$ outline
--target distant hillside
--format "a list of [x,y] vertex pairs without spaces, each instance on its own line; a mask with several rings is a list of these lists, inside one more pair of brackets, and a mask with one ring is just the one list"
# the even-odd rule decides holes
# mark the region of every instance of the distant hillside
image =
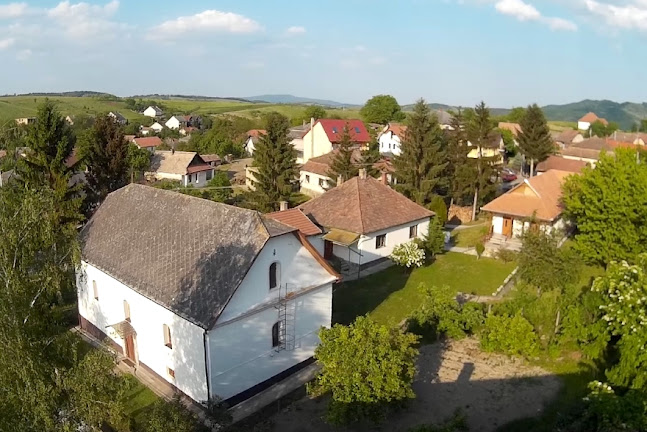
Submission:
[[267,95],[261,95],[242,98],[249,101],[260,102],[265,102],[275,104],[292,104],[315,105],[320,105],[330,107],[351,107],[355,105],[333,101],[332,100],[316,99],[301,97],[290,95],[269,94]]
[[146,95],[138,95],[128,96],[131,98],[140,99],[163,100],[182,100],[205,101],[229,101],[246,102],[251,101],[245,98],[231,97],[215,97],[211,96],[191,95],[174,95],[152,94]]
[[[457,106],[452,106],[444,104],[436,103],[429,103],[428,106],[433,110],[452,111],[456,111],[460,108]],[[491,115],[496,116],[500,116],[508,114],[511,110],[507,108],[489,108]],[[412,111],[415,104],[403,105],[402,108],[405,111]],[[464,109],[469,107],[459,107]]]
[[0,96],[1,97],[26,96],[35,97],[99,97],[116,98],[116,96],[108,93],[92,91],[70,91],[68,92],[37,92],[22,94],[7,94]]
[[570,121],[576,121],[589,112],[594,112],[600,117],[618,123],[623,130],[628,130],[636,123],[643,119],[647,119],[647,103],[633,103],[631,102],[619,103],[607,100],[584,100],[580,102],[563,105],[551,105],[543,107],[544,113],[549,120]]

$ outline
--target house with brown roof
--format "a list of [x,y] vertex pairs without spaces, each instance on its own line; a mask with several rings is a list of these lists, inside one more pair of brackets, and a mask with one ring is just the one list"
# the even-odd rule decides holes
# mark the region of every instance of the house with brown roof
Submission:
[[572,144],[579,143],[584,140],[584,136],[578,130],[569,129],[561,132],[555,137],[555,141],[561,149]]
[[387,259],[395,246],[423,237],[428,232],[430,219],[434,213],[408,199],[382,182],[366,175],[366,169],[360,169],[360,175],[339,185],[320,196],[297,207],[324,232],[322,237],[323,243],[317,244],[324,249],[319,251],[327,260],[336,257],[361,268]]
[[378,137],[380,154],[393,155],[397,156],[401,154],[401,150],[400,145],[406,131],[407,127],[400,123],[395,123],[393,122],[386,125]]
[[133,138],[132,141],[138,148],[142,149],[146,149],[152,152],[154,152],[156,148],[162,145],[162,140],[156,136],[152,136],[154,137],[149,137]]
[[553,170],[575,173],[581,173],[583,169],[589,165],[586,161],[569,159],[555,155],[550,155],[546,160],[539,163],[536,168],[537,175],[540,175],[548,171]]
[[608,122],[606,119],[598,117],[595,113],[589,112],[580,119],[578,121],[578,129],[582,131],[587,131],[591,128],[592,124],[598,121],[607,126]]
[[541,175],[527,179],[509,191],[483,206],[482,210],[492,214],[490,232],[491,240],[489,246],[508,246],[512,248],[520,248],[521,244],[518,238],[522,233],[530,229],[540,229],[548,232],[566,228],[562,216],[563,208],[561,203],[562,191],[561,187],[566,177],[574,174],[570,172],[554,170],[550,170]]
[[498,125],[498,129],[503,130],[507,130],[511,132],[516,139],[522,130],[520,125],[518,123],[504,122],[499,122]]
[[305,163],[312,158],[327,154],[338,148],[339,143],[345,127],[348,127],[349,132],[351,139],[352,146],[356,148],[366,148],[371,138],[364,124],[361,120],[353,119],[346,120],[330,119],[320,119],[315,122],[311,122],[312,127],[303,135],[303,162]]
[[202,187],[206,186],[207,182],[213,178],[214,173],[214,169],[212,165],[204,161],[197,153],[193,152],[176,151],[172,150],[168,151],[158,151],[153,152],[151,160],[150,172],[145,173],[146,177],[157,180],[170,180],[179,181],[183,187],[193,186],[194,187]]
[[245,151],[251,156],[253,155],[256,145],[262,136],[266,134],[266,130],[258,129],[254,129],[248,131],[246,135],[246,140],[244,146]]
[[110,194],[81,232],[81,263],[77,270],[77,291],[80,328],[86,335],[107,343],[118,355],[118,360],[152,377],[156,387],[187,396],[199,405],[225,398],[231,406],[248,398],[306,366],[319,343],[318,330],[331,325],[333,284],[341,277],[305,239],[299,230],[257,212],[178,193],[137,184],[131,184]]
[[[612,143],[608,138],[592,137],[570,145],[560,150],[560,154],[563,158],[581,161],[588,163],[590,166],[595,167],[602,152],[613,152],[617,146]],[[627,145],[633,145],[628,143],[627,143]]]

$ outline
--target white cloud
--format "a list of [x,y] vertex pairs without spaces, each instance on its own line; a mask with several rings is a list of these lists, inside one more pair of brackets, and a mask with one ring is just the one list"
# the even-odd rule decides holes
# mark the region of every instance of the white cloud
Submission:
[[594,0],[585,0],[582,2],[586,11],[590,14],[598,18],[602,18],[608,25],[622,29],[633,30],[647,31],[647,0],[635,0],[626,2],[622,5],[604,3]]
[[362,45],[356,45],[354,48],[355,51],[360,52],[366,52],[366,47]]
[[116,0],[112,0],[104,5],[93,5],[83,2],[74,4],[64,0],[55,7],[47,11],[47,16],[56,22],[61,28],[67,37],[81,43],[87,43],[97,38],[104,39],[111,39],[117,36],[120,30],[124,30],[126,26],[111,20],[112,16],[118,11],[120,2]]
[[28,9],[27,3],[10,3],[5,5],[0,5],[0,19],[13,18],[17,18],[22,16],[26,14]]
[[29,49],[24,49],[17,53],[16,58],[20,61],[24,61],[28,60],[31,56],[32,55],[32,51]]
[[177,19],[166,21],[153,29],[149,37],[151,39],[159,39],[170,38],[190,32],[200,31],[207,32],[233,33],[238,34],[253,33],[261,30],[262,28],[259,23],[247,17],[234,13],[215,10],[208,10],[191,16],[179,17]]
[[0,50],[4,50],[10,47],[15,43],[15,39],[13,38],[7,38],[3,39],[0,39]]
[[530,21],[540,22],[546,25],[553,30],[577,31],[578,27],[574,22],[562,18],[554,17],[546,17],[532,5],[521,0],[500,0],[495,3],[495,8],[499,13],[513,17],[523,22]]
[[287,34],[290,35],[297,35],[306,33],[306,31],[305,27],[299,26],[290,26],[286,31]]

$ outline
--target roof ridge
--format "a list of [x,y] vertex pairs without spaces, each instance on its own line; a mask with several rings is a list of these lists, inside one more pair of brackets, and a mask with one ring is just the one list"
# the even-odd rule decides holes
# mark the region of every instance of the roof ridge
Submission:
[[365,227],[363,215],[364,213],[362,209],[362,202],[360,188],[359,184],[360,182],[360,178],[359,176],[354,178],[356,178],[356,184],[358,199],[358,206],[360,225],[363,233],[364,231],[365,233]]

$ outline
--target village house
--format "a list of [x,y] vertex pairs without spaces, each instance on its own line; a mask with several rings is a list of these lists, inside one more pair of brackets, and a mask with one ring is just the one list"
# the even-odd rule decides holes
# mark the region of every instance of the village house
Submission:
[[150,106],[143,111],[143,115],[148,117],[155,118],[163,116],[163,112],[159,107],[155,106]]
[[498,129],[501,130],[507,130],[511,132],[515,139],[516,140],[519,135],[522,131],[521,127],[518,123],[504,122],[499,122],[498,125]]
[[140,126],[140,127],[139,131],[141,135],[145,136],[154,134],[156,132],[150,127]]
[[[332,151],[330,153],[310,159],[300,168],[300,181],[301,193],[314,197],[318,196],[335,186],[335,181],[328,176],[331,166],[337,151]],[[361,151],[358,149],[354,149],[350,160],[355,164],[361,162]]]
[[216,167],[222,164],[222,161],[218,154],[207,154],[205,155],[200,155],[203,160],[207,163],[213,167]]
[[314,242],[320,252],[327,260],[334,256],[360,269],[388,259],[395,246],[423,237],[428,232],[430,219],[434,213],[411,201],[386,184],[367,175],[365,169],[360,169],[360,175],[338,185],[317,198],[300,205],[299,209],[323,230],[322,242]]
[[324,155],[331,152],[337,148],[342,134],[345,127],[348,127],[351,140],[352,146],[356,148],[366,148],[371,138],[362,121],[357,120],[320,119],[315,122],[311,121],[312,127],[303,137],[303,162],[305,163],[311,158]]
[[297,208],[289,209],[287,202],[283,201],[280,204],[280,211],[267,214],[266,216],[286,225],[297,229],[317,251],[323,251],[324,246],[322,237],[323,231],[306,216],[301,209]]
[[246,140],[244,146],[246,153],[252,156],[254,152],[256,145],[260,139],[261,136],[266,134],[266,130],[258,129],[254,129],[248,131],[246,135]]
[[576,144],[581,142],[584,140],[584,136],[577,130],[570,129],[564,131],[560,133],[555,137],[555,141],[560,148],[564,148],[572,144]]
[[331,325],[333,283],[340,277],[296,229],[253,211],[137,184],[131,184],[110,194],[81,232],[82,260],[76,275],[80,329],[99,339],[105,339],[118,352],[125,363],[147,371],[159,385],[171,386],[199,403],[224,399],[234,404],[270,386],[277,378],[297,370],[307,364],[319,342],[318,330]]
[[378,136],[379,148],[380,154],[399,156],[401,153],[400,145],[407,128],[402,123],[393,123],[393,122],[386,125]]
[[120,113],[115,111],[112,111],[108,113],[108,117],[112,118],[116,123],[120,125],[124,125],[128,124],[128,120],[121,114]]
[[291,144],[294,148],[296,152],[296,163],[300,165],[304,163],[303,156],[304,158],[304,142],[303,137],[310,129],[310,123],[301,126],[291,127],[288,136]]
[[518,250],[521,248],[521,241],[517,238],[525,231],[531,229],[540,229],[547,232],[566,228],[562,215],[563,210],[561,202],[562,192],[561,187],[566,177],[573,174],[572,172],[549,170],[541,175],[527,179],[509,191],[482,207],[482,210],[492,214],[492,218],[487,249],[495,249],[502,247]]
[[208,181],[212,179],[214,174],[214,169],[210,164],[205,162],[197,153],[193,152],[176,151],[172,150],[168,151],[161,151],[157,150],[152,154],[150,172],[145,173],[146,177],[151,177],[157,180],[168,180],[179,181],[183,187],[193,186],[194,187],[204,187]]
[[178,130],[182,128],[191,127],[196,127],[196,128],[200,126],[200,118],[195,116],[176,115],[171,117],[165,124],[166,127],[173,130]]
[[473,159],[485,158],[493,160],[494,164],[500,165],[504,163],[505,145],[502,137],[500,133],[492,133],[489,139],[489,143],[485,146],[481,147],[471,143],[469,140],[467,144],[470,149],[468,153],[467,157]]
[[590,165],[585,161],[569,159],[555,155],[551,155],[545,160],[536,165],[536,171],[537,175],[541,175],[546,172],[551,170],[555,170],[579,174],[586,167]]
[[630,143],[640,146],[644,146],[647,142],[647,133],[633,132],[629,132],[615,131],[612,137],[614,141]]
[[17,125],[28,125],[35,124],[37,120],[36,117],[27,117],[23,118],[16,118],[15,121]]
[[639,146],[630,142],[624,142],[618,141],[608,138],[592,137],[594,138],[585,139],[580,142],[572,144],[560,150],[560,154],[563,158],[582,161],[588,163],[591,167],[595,167],[599,159],[602,152],[613,153],[618,148],[630,148],[634,149]]
[[132,141],[138,148],[142,149],[146,149],[151,152],[155,152],[156,148],[162,145],[162,140],[158,137],[154,136],[152,137],[133,138]]
[[606,119],[598,117],[595,113],[589,112],[580,119],[578,121],[578,129],[581,131],[589,131],[593,123],[598,121],[608,127],[608,122]]

